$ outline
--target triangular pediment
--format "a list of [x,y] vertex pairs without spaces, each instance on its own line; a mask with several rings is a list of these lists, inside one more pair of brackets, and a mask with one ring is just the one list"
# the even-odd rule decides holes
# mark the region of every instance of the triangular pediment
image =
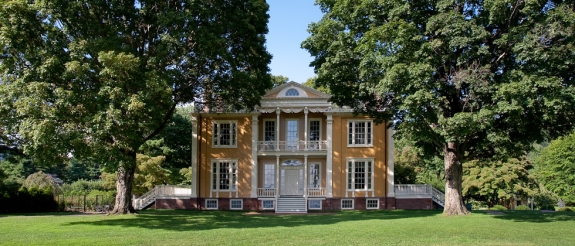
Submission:
[[301,99],[305,98],[312,99],[328,99],[332,96],[307,86],[301,84],[296,82],[289,82],[274,88],[268,91],[263,97],[263,99],[272,99],[276,98],[281,99]]

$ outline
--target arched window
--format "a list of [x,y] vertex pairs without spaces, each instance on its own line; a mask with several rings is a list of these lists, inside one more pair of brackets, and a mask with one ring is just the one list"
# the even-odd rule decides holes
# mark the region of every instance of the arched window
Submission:
[[299,94],[298,90],[294,89],[290,89],[286,91],[285,96],[299,96]]

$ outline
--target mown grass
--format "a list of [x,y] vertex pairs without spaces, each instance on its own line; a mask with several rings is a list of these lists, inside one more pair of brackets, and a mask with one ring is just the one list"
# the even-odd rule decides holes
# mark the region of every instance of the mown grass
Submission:
[[478,211],[468,216],[456,217],[444,217],[440,211],[350,211],[327,214],[287,215],[245,215],[241,212],[211,211],[189,211],[149,210],[136,215],[113,216],[95,215],[44,214],[40,215],[0,215],[0,245],[201,245],[230,244],[251,245],[255,244],[294,245],[326,244],[331,245],[527,245],[575,245],[575,212],[566,212],[544,213],[537,211],[506,211],[501,214],[491,214],[487,211]]

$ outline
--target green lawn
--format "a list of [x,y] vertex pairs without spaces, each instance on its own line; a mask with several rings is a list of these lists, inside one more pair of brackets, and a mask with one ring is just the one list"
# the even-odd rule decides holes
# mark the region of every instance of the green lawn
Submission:
[[438,211],[349,211],[330,214],[286,215],[245,215],[241,212],[149,210],[136,215],[117,216],[53,214],[43,215],[0,215],[0,245],[169,245],[255,244],[292,245],[326,244],[331,245],[380,245],[384,244],[399,245],[575,245],[575,212],[566,212],[544,213],[537,211],[507,211],[502,214],[496,215],[483,211],[475,212],[471,215],[463,217],[445,217]]

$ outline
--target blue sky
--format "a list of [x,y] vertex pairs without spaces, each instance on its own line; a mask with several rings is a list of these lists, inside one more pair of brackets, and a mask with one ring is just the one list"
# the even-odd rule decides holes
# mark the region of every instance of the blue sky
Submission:
[[268,52],[272,54],[273,58],[270,67],[272,75],[282,75],[287,77],[292,81],[303,83],[309,78],[315,76],[312,68],[308,66],[312,58],[306,50],[300,48],[302,41],[306,39],[309,35],[307,31],[308,25],[313,22],[317,22],[322,18],[322,13],[318,6],[314,5],[315,0],[267,0],[271,10],[267,13],[271,16],[268,23],[269,33],[266,35]]

